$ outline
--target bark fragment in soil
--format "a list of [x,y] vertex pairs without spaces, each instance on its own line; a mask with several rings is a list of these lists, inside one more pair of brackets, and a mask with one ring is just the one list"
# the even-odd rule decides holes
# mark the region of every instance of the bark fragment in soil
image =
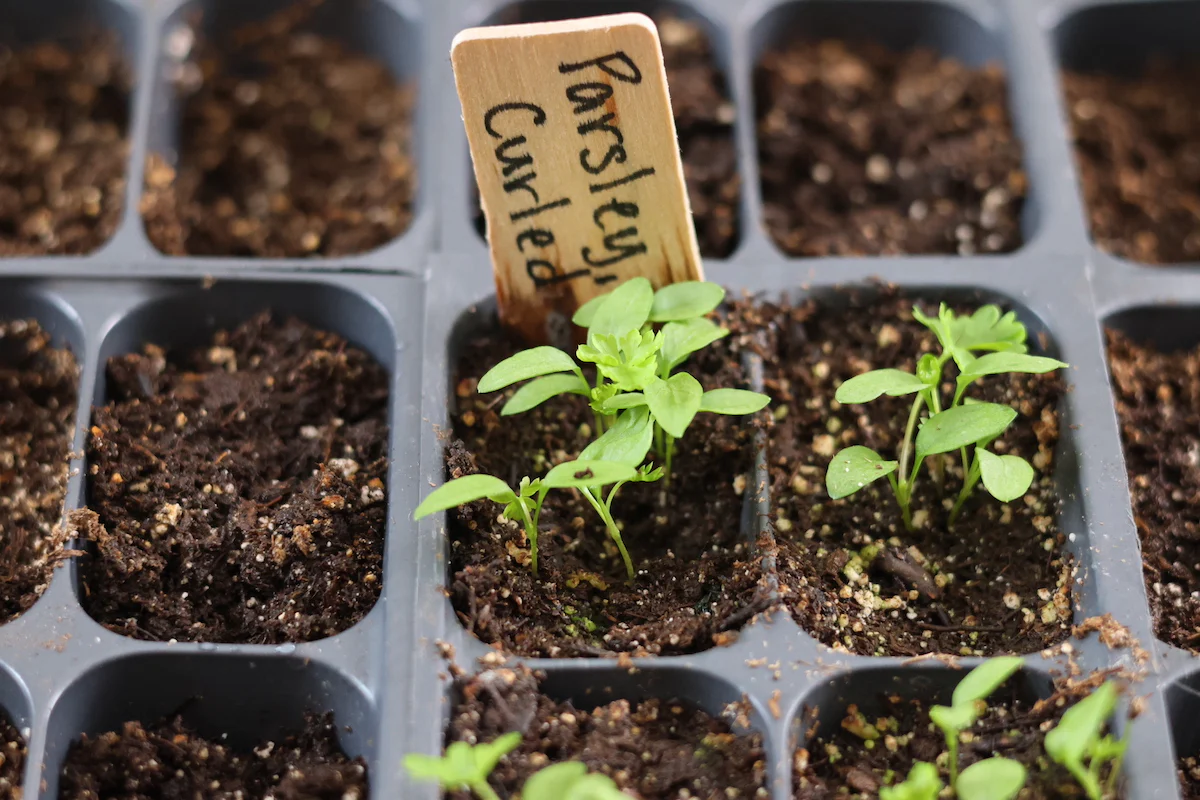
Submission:
[[[738,168],[733,126],[737,111],[730,99],[726,77],[719,67],[708,36],[699,24],[668,13],[653,14],[659,31],[672,108],[688,194],[700,252],[705,258],[723,258],[729,256],[737,245],[740,228],[739,210],[741,183]],[[517,6],[502,13],[497,24],[514,24],[530,21]],[[479,203],[478,188],[472,179],[473,205],[477,230],[484,235],[486,224]]]
[[93,543],[93,554],[83,562],[84,608],[111,630],[142,639],[269,643],[308,641],[343,631],[364,617],[380,595],[386,509],[388,375],[371,357],[339,337],[291,319],[280,323],[264,312],[234,330],[217,332],[210,346],[170,357],[152,344],[139,353],[113,357],[107,365],[110,405],[95,409],[89,444],[90,511],[73,515],[75,527]]
[[1165,264],[1200,260],[1200,65],[1154,60],[1138,78],[1127,78],[1100,74],[1064,73],[1063,84],[1073,133],[1076,160],[1093,238],[1098,246],[1115,255],[1144,263]]
[[0,623],[8,622],[30,608],[48,586],[54,567],[62,560],[66,535],[59,524],[63,512],[78,391],[79,366],[69,350],[52,347],[50,335],[31,320],[0,322]]
[[247,753],[235,750],[220,741],[202,738],[176,718],[147,728],[138,722],[126,722],[123,729],[81,739],[73,743],[61,773],[59,800],[89,800],[120,797],[206,798],[222,800],[367,800],[368,785],[366,763],[360,758],[350,759],[339,746],[332,714],[308,714],[304,728],[277,741],[265,741]]
[[27,744],[24,738],[3,712],[0,710],[0,800],[21,800],[23,772],[27,755]]
[[1200,652],[1200,537],[1197,533],[1200,519],[1196,504],[1200,489],[1200,347],[1169,353],[1160,352],[1150,344],[1138,344],[1117,330],[1107,330],[1109,366],[1122,437],[1134,515],[1139,534],[1147,591],[1159,639]]
[[[883,398],[861,406],[842,406],[833,399],[837,385],[872,368],[894,367],[912,371],[918,355],[938,348],[934,335],[911,317],[912,300],[883,288],[880,297],[852,292],[798,305],[748,307],[740,318],[767,328],[773,337],[766,348],[765,385],[776,417],[768,449],[782,595],[797,623],[830,647],[867,655],[913,656],[936,652],[967,655],[1034,652],[1067,637],[1071,623],[1071,564],[1056,517],[1059,505],[1052,476],[1054,451],[1060,432],[1056,404],[1063,387],[1057,376],[994,376],[974,385],[967,396],[1016,407],[1020,416],[990,449],[1022,456],[1035,466],[1035,482],[1025,499],[1002,505],[978,487],[951,533],[947,528],[948,512],[925,467],[912,504],[917,531],[906,532],[889,485],[882,480],[842,500],[828,500],[824,479],[830,459],[843,447],[860,443],[894,459],[911,409],[911,398]],[[956,496],[961,483],[958,455],[947,460],[947,494]],[[859,554],[869,543],[881,547],[881,555],[868,565]],[[936,305],[923,304],[924,311],[936,314]]]
[[[888,770],[895,774],[894,782],[901,782],[916,761],[934,762],[946,749],[943,733],[930,722],[927,703],[894,695],[879,695],[881,714],[857,718],[852,711],[843,719],[817,719],[819,736],[795,753],[794,800],[826,800],[837,797],[877,797]],[[1043,746],[1045,732],[1055,725],[1065,711],[1082,697],[1077,691],[1062,689],[1044,700],[1031,702],[1007,685],[988,697],[989,711],[970,729],[975,739],[959,746],[961,768],[996,754],[1022,763],[1027,769],[1027,784],[1020,797],[1029,800],[1061,800],[1086,796],[1070,774],[1047,756]],[[864,740],[846,727],[862,731],[858,724],[864,721],[877,729],[881,737],[868,749]],[[941,769],[942,781],[948,781],[948,771]]]
[[131,81],[128,67],[115,40],[97,35],[70,49],[56,43],[39,43],[14,52],[0,45],[0,257],[25,255],[86,254],[107,241],[119,226],[123,208],[128,152],[127,130]]
[[[181,64],[175,81],[182,109],[179,163],[173,166],[160,154],[149,155],[141,208],[149,239],[165,254],[268,257],[331,257],[363,253],[393,240],[409,226],[416,187],[412,122],[415,87],[398,84],[383,62],[347,51],[338,41],[293,29],[317,3],[306,0],[261,25],[235,32],[232,44],[197,41],[194,55]],[[252,55],[262,73],[256,81],[230,63]]]
[[873,43],[795,42],[765,54],[756,71],[757,123],[765,222],[772,239],[788,254],[809,256],[920,253],[970,254],[1009,252],[1022,245],[1020,217],[1027,188],[1020,144],[1012,130],[1005,77],[997,65],[974,69],[925,49],[897,54]]
[[[754,454],[751,424],[740,418],[699,413],[679,447],[672,483],[662,504],[663,483],[633,483],[623,487],[613,509],[639,575],[628,585],[622,563],[595,511],[575,492],[551,491],[543,508],[539,541],[539,577],[532,576],[523,528],[499,520],[502,507],[485,500],[449,512],[451,599],[461,621],[476,637],[520,655],[557,657],[605,655],[618,652],[665,654],[696,652],[733,639],[733,630],[769,605],[760,559],[739,529],[744,493]],[[522,476],[539,477],[555,464],[574,458],[592,439],[593,414],[585,399],[575,395],[555,398],[525,414],[503,418],[498,413],[510,393],[479,395],[476,382],[489,368],[523,347],[496,329],[467,341],[454,376],[457,407],[452,414],[453,436],[445,456],[450,477],[483,471],[516,485]],[[683,366],[707,388],[745,388],[747,377],[723,341],[697,354]]]
[[[459,700],[452,712],[446,741],[488,742],[511,730],[524,733],[523,744],[506,756],[490,775],[490,784],[504,797],[513,797],[528,777],[549,764],[572,760],[584,763],[591,772],[604,773],[645,800],[674,800],[688,797],[705,800],[766,798],[766,762],[761,734],[733,732],[728,724],[682,701],[651,699],[634,704],[622,699],[599,705],[557,701],[540,692],[537,675],[523,668],[489,670],[458,682]],[[447,793],[447,800],[472,800],[467,792]]]

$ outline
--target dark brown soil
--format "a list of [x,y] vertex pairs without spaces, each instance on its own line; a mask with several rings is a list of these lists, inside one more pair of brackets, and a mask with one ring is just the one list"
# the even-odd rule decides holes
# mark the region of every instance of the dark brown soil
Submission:
[[1196,500],[1200,484],[1200,348],[1169,353],[1160,352],[1151,345],[1136,343],[1119,331],[1107,330],[1109,367],[1121,430],[1135,521],[1139,532],[1146,584],[1159,639],[1200,652],[1200,520]]
[[[141,208],[150,240],[164,253],[256,257],[334,257],[363,253],[387,243],[408,228],[416,186],[412,128],[415,88],[398,84],[384,63],[346,50],[336,41],[294,29],[320,1],[305,0],[262,25],[236,32],[231,42],[198,41],[174,78],[182,107],[180,154],[176,165],[158,153],[149,156]],[[252,80],[238,64],[252,58],[261,74]]]
[[[504,797],[513,797],[528,777],[549,764],[570,760],[583,762],[591,771],[607,774],[622,788],[633,790],[641,800],[747,800],[766,797],[766,757],[760,733],[734,734],[728,724],[680,701],[652,699],[636,703],[597,696],[578,696],[575,701],[559,702],[540,692],[537,677],[526,670],[496,669],[459,681],[461,698],[453,710],[446,741],[486,742],[512,730],[525,733],[522,744],[503,759],[490,776],[490,784]],[[471,800],[469,793],[457,792],[446,795],[449,800]]]
[[278,322],[264,312],[231,332],[218,332],[208,347],[169,356],[151,344],[140,353],[111,358],[107,368],[110,405],[95,409],[88,449],[90,509],[76,524],[94,545],[94,554],[83,562],[84,605],[89,614],[114,631],[142,639],[269,643],[315,640],[348,629],[369,611],[380,594],[386,511],[388,377],[382,366],[338,336],[314,329],[294,319]]
[[[838,384],[872,368],[895,367],[912,371],[918,355],[938,348],[934,335],[910,317],[912,301],[884,288],[878,300],[869,293],[843,293],[824,305],[811,300],[796,306],[760,306],[747,310],[741,319],[758,320],[773,338],[767,350],[766,391],[772,395],[776,422],[770,437],[771,485],[783,596],[797,622],[828,646],[861,654],[912,656],[934,652],[969,655],[1033,652],[1067,636],[1071,622],[1071,564],[1056,519],[1058,502],[1052,477],[1054,450],[1060,431],[1055,405],[1064,385],[1057,376],[994,376],[974,385],[967,396],[1014,406],[1021,415],[990,449],[1020,455],[1033,463],[1038,477],[1025,499],[1002,505],[979,487],[951,532],[944,503],[956,496],[962,481],[957,454],[946,460],[946,497],[937,490],[926,468],[913,501],[915,532],[905,531],[890,485],[883,479],[842,500],[829,501],[825,488],[826,467],[839,448],[860,443],[894,459],[911,407],[911,398],[882,398],[864,406],[842,406],[833,399]],[[870,543],[882,548],[881,555],[865,567],[858,552]],[[936,314],[936,305],[924,304],[925,311]]]
[[[851,711],[843,720],[816,720],[819,736],[806,747],[796,751],[794,800],[825,800],[836,797],[877,797],[879,786],[888,785],[885,775],[892,770],[895,783],[904,779],[915,761],[935,762],[946,749],[943,733],[930,722],[927,705],[921,701],[881,694],[879,698],[883,716],[855,717]],[[989,697],[989,710],[972,729],[975,740],[960,745],[960,766],[964,767],[995,754],[1021,762],[1027,769],[1027,784],[1020,797],[1030,800],[1065,800],[1086,796],[1070,774],[1047,757],[1043,746],[1044,734],[1080,696],[1078,690],[1059,690],[1045,700],[1032,702],[1006,686]],[[861,722],[876,726],[882,741],[865,748],[865,740],[846,728],[858,729]],[[947,782],[949,773],[943,768],[941,778]]]
[[1020,216],[1027,188],[1021,147],[1012,130],[1005,77],[998,65],[975,69],[923,49],[897,54],[875,44],[828,41],[794,43],[764,56],[756,72],[760,169],[766,227],[777,245],[792,256],[941,253],[966,255],[1008,252],[1021,246]]
[[1099,247],[1118,256],[1145,263],[1165,264],[1200,260],[1200,64],[1175,64],[1154,60],[1140,77],[1131,79],[1105,75],[1066,73],[1063,79],[1075,145],[1076,158],[1093,238]]
[[119,226],[123,208],[129,150],[126,137],[131,81],[129,71],[116,41],[93,36],[72,49],[48,41],[15,52],[0,45],[0,256],[89,253],[108,240]]
[[218,740],[203,739],[177,718],[146,728],[139,722],[126,722],[121,732],[108,732],[93,738],[85,735],[72,745],[61,773],[59,800],[133,800],[137,798],[203,798],[215,800],[366,800],[368,790],[367,767],[362,758],[350,759],[339,746],[332,714],[308,715],[304,729],[277,742],[266,741],[249,752],[236,751]]
[[1179,782],[1182,789],[1182,800],[1200,800],[1200,765],[1196,757],[1186,757],[1180,759],[1178,773]]
[[[707,34],[697,23],[668,14],[659,14],[654,18],[659,31],[677,134],[692,213],[701,254],[707,258],[723,258],[731,254],[738,242],[741,180],[738,171],[733,125],[736,112],[730,99],[725,76],[718,67]],[[501,23],[528,22],[518,6],[502,17]],[[473,185],[477,229],[482,233],[485,227],[482,213],[478,208],[478,189]]]
[[54,567],[63,559],[66,534],[59,525],[63,512],[77,400],[79,368],[71,351],[52,347],[51,338],[34,320],[0,323],[0,623],[8,622],[31,607],[47,587]]
[[[524,532],[519,526],[498,520],[502,508],[487,500],[450,512],[450,595],[462,623],[483,641],[501,644],[509,652],[533,656],[584,656],[623,652],[665,654],[695,652],[732,640],[736,628],[770,604],[763,572],[751,544],[742,537],[740,522],[746,481],[754,456],[751,426],[739,418],[700,413],[679,445],[673,479],[663,499],[663,483],[636,483],[625,486],[613,508],[638,573],[634,584],[627,584],[621,559],[591,505],[573,492],[551,492],[542,511],[538,578],[532,575]],[[558,397],[518,417],[502,418],[498,414],[508,393],[479,395],[475,389],[479,376],[521,346],[495,329],[468,341],[455,371],[457,402],[447,460],[451,476],[483,471],[516,485],[522,476],[539,476],[554,464],[574,458],[592,439],[593,414],[583,397]],[[694,356],[684,367],[706,387],[746,387],[746,375],[727,347],[719,343]]]
[[24,738],[7,717],[0,711],[0,800],[21,800],[22,792],[23,772],[27,755],[27,744]]

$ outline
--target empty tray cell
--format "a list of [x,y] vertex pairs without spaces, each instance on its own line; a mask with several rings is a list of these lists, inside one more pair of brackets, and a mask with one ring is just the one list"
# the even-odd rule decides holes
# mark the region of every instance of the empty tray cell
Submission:
[[1183,799],[1190,800],[1200,797],[1200,732],[1194,722],[1200,710],[1200,673],[1193,671],[1178,679],[1166,689],[1166,696],[1175,753],[1179,760],[1179,781]]
[[1153,264],[1200,262],[1200,50],[1192,33],[1200,26],[1200,2],[1147,2],[1134,4],[1108,4],[1092,6],[1067,17],[1056,29],[1066,103],[1075,147],[1076,161],[1093,240],[1100,248],[1122,258]]
[[[464,626],[477,637],[517,654],[556,657],[604,655],[615,652],[674,654],[699,651],[733,640],[737,628],[765,605],[766,572],[755,548],[756,519],[745,520],[744,503],[753,492],[754,433],[743,418],[699,413],[677,444],[670,480],[624,484],[611,507],[636,575],[630,583],[622,558],[597,510],[575,489],[550,491],[540,514],[538,575],[532,572],[531,549],[522,526],[499,518],[504,508],[486,499],[448,512],[450,543],[448,586],[451,600]],[[494,307],[464,316],[450,344],[453,434],[445,454],[448,475],[488,473],[516,486],[523,476],[539,478],[555,465],[573,459],[597,437],[597,419],[585,396],[564,393],[518,415],[500,414],[516,385],[495,393],[478,392],[479,380],[488,370],[524,347],[496,324]],[[694,354],[679,368],[693,374],[705,388],[747,388],[748,376],[726,338]]]
[[346,800],[368,800],[368,764],[374,761],[376,714],[356,683],[327,667],[297,658],[156,654],[110,660],[77,678],[56,702],[49,721],[42,797],[78,800],[113,797],[201,797],[227,800],[275,797],[328,797]]
[[[458,680],[445,743],[485,743],[513,730],[523,734],[523,740],[492,772],[488,781],[503,796],[512,797],[531,775],[547,765],[570,760],[584,763],[590,772],[603,773],[645,800],[766,798],[767,755],[761,732],[762,720],[735,686],[711,675],[689,669],[605,670],[554,670],[544,679],[522,667],[496,669]],[[468,793],[449,793],[451,800],[468,800]]]
[[26,764],[30,714],[29,700],[18,678],[5,669],[0,668],[0,800],[21,800],[22,794],[23,773]]
[[1146,584],[1159,639],[1200,653],[1200,543],[1196,532],[1200,521],[1196,508],[1200,482],[1200,330],[1196,324],[1196,307],[1138,307],[1120,312],[1107,320],[1108,362],[1125,455],[1134,518],[1140,538]]
[[93,548],[81,569],[84,609],[108,628],[137,638],[266,643],[314,640],[346,630],[366,615],[380,595],[387,508],[389,370],[395,346],[390,324],[369,300],[347,290],[324,284],[222,283],[210,291],[188,287],[137,308],[112,327],[100,351],[106,379],[97,390],[87,450],[89,511],[73,516]]
[[165,254],[275,258],[347,256],[376,249],[405,232],[413,216],[416,187],[413,122],[419,43],[417,28],[383,0],[324,3],[308,0],[193,0],[174,12],[162,30],[160,84],[156,88],[141,210],[150,241]]
[[1022,213],[1027,185],[1020,144],[1013,130],[1000,42],[974,19],[951,6],[930,2],[849,2],[820,0],[778,6],[756,25],[753,41],[760,54],[755,76],[759,165],[765,225],[776,244],[791,256],[939,253],[967,255],[1009,252],[1022,245]]
[[127,6],[108,0],[53,0],[49,2],[7,3],[0,10],[0,257],[90,253],[108,240],[119,227],[124,206],[129,152],[127,136],[130,112],[131,66],[136,63],[136,24]]
[[[930,720],[929,707],[936,704],[950,705],[954,689],[967,673],[965,669],[902,669],[878,667],[846,672],[811,691],[791,725],[799,745],[794,755],[793,798],[800,800],[834,797],[840,787],[850,787],[859,797],[875,797],[881,787],[902,782],[915,762],[937,763],[942,782],[949,782],[948,752],[943,733]],[[1021,796],[1048,798],[1087,796],[1067,771],[1048,757],[1043,744],[1045,732],[1055,726],[1065,710],[1079,700],[1090,688],[1084,683],[1056,687],[1049,676],[1026,667],[986,697],[987,711],[960,736],[959,763],[963,768],[994,755],[1021,762],[1026,768],[1026,787]],[[1101,781],[1107,781],[1107,767],[1100,772]]]
[[[867,655],[913,656],[934,652],[970,655],[1035,652],[1067,636],[1072,622],[1072,557],[1068,552],[1066,531],[1083,534],[1085,526],[1072,515],[1059,522],[1060,495],[1075,495],[1075,481],[1061,483],[1063,468],[1056,463],[1071,446],[1057,448],[1065,380],[1059,373],[987,375],[969,386],[957,408],[978,400],[1014,409],[1010,425],[986,448],[993,463],[1017,470],[1008,456],[1018,456],[1032,466],[1032,486],[1005,504],[989,495],[982,480],[965,496],[957,519],[951,522],[951,508],[963,494],[963,458],[957,446],[942,456],[928,456],[915,474],[915,449],[928,431],[929,400],[916,407],[916,394],[904,391],[858,404],[841,405],[834,396],[844,381],[870,370],[897,369],[912,373],[919,357],[944,353],[933,332],[913,317],[914,303],[937,322],[939,300],[960,315],[953,327],[961,341],[1019,342],[1021,323],[1028,326],[1027,346],[1035,353],[1054,356],[1054,347],[1037,317],[1001,298],[960,291],[906,296],[894,289],[863,288],[828,292],[758,311],[764,319],[778,320],[777,334],[767,349],[764,390],[772,396],[775,419],[767,455],[783,596],[798,624],[831,648]],[[910,527],[888,479],[861,478],[850,494],[832,500],[825,478],[842,449],[869,448],[885,464],[904,461],[891,477],[908,476],[912,487]],[[941,409],[951,409],[958,368],[948,354],[939,380]],[[905,430],[914,432],[905,459]],[[982,464],[974,448],[967,455]],[[947,421],[945,430],[961,430]]]
[[[486,24],[511,24],[540,22],[626,12],[640,12],[650,15],[658,27],[687,187],[701,254],[709,258],[727,258],[737,245],[739,234],[740,181],[733,127],[736,111],[731,99],[726,77],[728,70],[727,43],[722,32],[707,20],[684,6],[663,2],[553,2],[546,0],[534,0],[505,7]],[[479,231],[484,232],[484,220],[478,209],[478,188],[471,182]]]
[[72,314],[50,296],[9,281],[0,300],[0,512],[0,621],[6,623],[30,608],[47,588],[55,566],[62,562],[67,535],[59,524],[63,513],[69,470],[69,454],[74,437],[80,370],[74,354],[82,351],[82,335]]

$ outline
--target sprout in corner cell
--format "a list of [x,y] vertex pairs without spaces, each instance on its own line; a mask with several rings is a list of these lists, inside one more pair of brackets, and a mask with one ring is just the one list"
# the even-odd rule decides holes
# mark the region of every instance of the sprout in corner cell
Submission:
[[1100,800],[1114,793],[1124,755],[1128,745],[1129,725],[1120,740],[1103,731],[1118,704],[1118,692],[1116,685],[1109,680],[1065,712],[1057,725],[1045,737],[1045,750],[1053,760],[1066,768],[1083,788],[1090,800]]
[[[867,403],[881,396],[914,396],[897,460],[887,460],[870,448],[858,445],[842,449],[830,462],[825,483],[830,496],[835,499],[851,495],[877,479],[887,477],[894,491],[906,529],[913,530],[911,501],[917,477],[926,460],[939,462],[943,454],[959,451],[964,481],[951,510],[950,523],[954,523],[967,499],[982,480],[985,490],[1004,503],[1025,495],[1034,477],[1033,468],[1020,456],[996,454],[986,448],[1016,419],[1017,412],[1007,405],[979,402],[965,396],[966,389],[985,376],[1009,373],[1045,373],[1068,366],[1055,359],[1027,354],[1027,330],[1011,311],[1003,315],[996,305],[985,305],[969,316],[958,316],[943,303],[936,318],[928,317],[914,306],[912,316],[935,333],[942,352],[920,356],[915,374],[892,368],[873,370],[850,379],[840,385],[835,396],[840,404]],[[943,369],[952,358],[958,369],[955,391],[945,406],[941,388]]]
[[[604,465],[603,473],[580,479],[573,468],[573,483],[548,486],[549,477],[524,483],[516,492],[497,479],[490,494],[479,480],[469,490],[449,489],[465,477],[447,483],[418,507],[418,517],[485,497],[508,504],[505,516],[522,521],[534,552],[532,562],[536,574],[537,516],[549,488],[576,488],[598,514],[621,554],[630,581],[635,573],[612,511],[619,490],[628,482],[670,481],[677,440],[683,436],[699,411],[738,416],[755,413],[769,403],[767,395],[734,388],[703,389],[697,378],[679,369],[690,355],[730,333],[706,317],[724,300],[724,289],[707,282],[676,283],[655,292],[648,280],[639,277],[629,280],[610,293],[591,300],[579,309],[572,321],[588,330],[587,341],[577,349],[576,359],[556,347],[540,346],[519,352],[496,365],[479,380],[480,393],[494,392],[526,380],[501,409],[504,417],[530,410],[561,394],[586,396],[594,413],[596,438],[579,454],[579,463]],[[665,466],[658,468],[646,460],[652,450]],[[594,380],[589,383],[583,364],[594,366]],[[627,469],[618,476],[615,466]]]
[[488,783],[488,776],[503,757],[520,745],[523,737],[519,732],[509,732],[488,743],[473,745],[463,742],[456,742],[448,745],[444,756],[437,757],[420,754],[407,754],[403,760],[404,767],[414,778],[435,781],[446,791],[468,790],[479,800],[499,800],[498,796]]
[[[499,800],[499,796],[490,786],[488,778],[501,759],[521,744],[522,736],[519,732],[509,732],[488,743],[472,745],[462,742],[451,743],[442,758],[410,753],[403,760],[404,767],[415,779],[436,781],[445,791],[468,790],[478,800]],[[589,773],[585,764],[569,761],[545,767],[527,779],[520,792],[520,800],[630,800],[630,796],[620,791],[612,779],[602,774]]]

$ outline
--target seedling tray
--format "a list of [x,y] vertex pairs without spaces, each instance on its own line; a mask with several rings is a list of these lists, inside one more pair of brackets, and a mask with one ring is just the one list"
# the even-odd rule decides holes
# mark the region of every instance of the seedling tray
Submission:
[[[1200,7],[1194,0],[1110,3],[1041,0],[756,0],[694,0],[668,7],[703,24],[730,83],[742,185],[740,243],[730,258],[705,262],[707,277],[737,293],[824,295],[836,287],[883,279],[917,298],[1004,303],[1050,341],[1049,352],[1070,363],[1054,474],[1063,502],[1058,523],[1077,562],[1075,623],[1109,613],[1149,651],[1148,664],[1090,639],[1071,642],[1083,671],[1118,667],[1149,672],[1133,690],[1147,698],[1125,763],[1129,798],[1178,798],[1174,756],[1197,753],[1195,718],[1200,678],[1192,653],[1155,641],[1104,354],[1102,326],[1108,323],[1168,347],[1199,341],[1200,264],[1157,270],[1110,257],[1090,244],[1056,75],[1061,65],[1126,70],[1152,52],[1193,52]],[[46,3],[9,3],[0,10],[0,33],[21,42],[70,33],[64,26],[83,19],[116,33],[136,71],[125,215],[116,236],[91,256],[0,259],[0,317],[36,319],[80,358],[81,380],[73,451],[83,452],[92,405],[104,399],[104,361],[148,342],[198,345],[212,331],[269,306],[341,334],[376,357],[391,372],[389,508],[382,596],[372,612],[352,629],[318,642],[279,646],[142,642],[112,634],[83,613],[77,565],[64,566],[32,610],[0,629],[0,704],[28,737],[25,797],[54,798],[67,746],[81,734],[118,729],[125,720],[155,721],[184,705],[198,730],[248,746],[297,724],[304,710],[334,711],[346,751],[369,762],[372,798],[433,800],[437,789],[410,781],[399,764],[405,752],[439,752],[453,687],[436,643],[447,643],[464,669],[495,651],[465,633],[443,592],[447,557],[443,518],[411,522],[414,504],[444,476],[440,431],[448,422],[453,360],[466,332],[492,323],[495,310],[487,248],[475,229],[470,167],[447,52],[455,31],[496,18],[505,5],[495,0],[331,0],[312,26],[345,39],[420,87],[416,118],[420,185],[413,222],[402,237],[361,257],[333,260],[163,257],[150,245],[137,212],[147,152],[169,152],[178,135],[166,43],[200,11],[206,33],[215,34],[280,8],[279,2],[56,0]],[[756,164],[752,69],[763,49],[796,29],[806,36],[868,36],[900,50],[921,44],[971,63],[1002,62],[1031,187],[1022,222],[1025,244],[1014,254],[964,257],[788,258],[765,234]],[[755,619],[732,644],[693,655],[616,659],[525,659],[550,676],[549,690],[563,698],[671,697],[691,701],[712,713],[746,698],[752,724],[765,738],[772,800],[792,797],[792,752],[804,742],[807,712],[835,722],[848,703],[867,705],[882,686],[944,700],[958,673],[940,661],[845,655],[823,647],[781,612]],[[564,1],[531,5],[531,15],[560,17],[668,5]],[[1061,658],[1028,653],[1024,684],[1041,693],[1065,666]],[[85,507],[85,462],[73,461],[67,510]],[[751,529],[767,523],[770,497],[750,494]]]

